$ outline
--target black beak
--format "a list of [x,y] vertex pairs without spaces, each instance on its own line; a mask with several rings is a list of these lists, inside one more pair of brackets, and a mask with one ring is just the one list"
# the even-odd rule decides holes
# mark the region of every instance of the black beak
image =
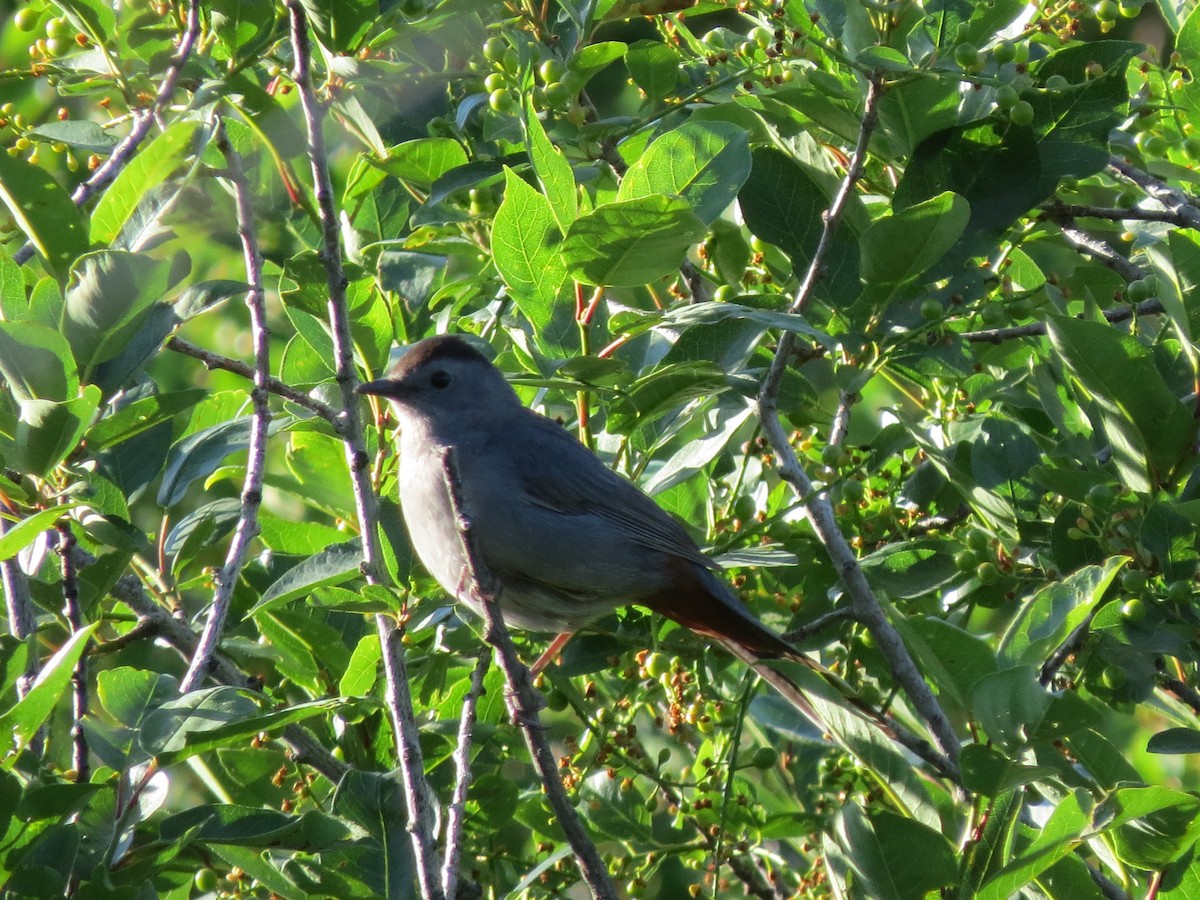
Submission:
[[376,395],[385,397],[396,396],[400,393],[400,386],[398,382],[390,379],[382,379],[360,384],[354,391],[359,394]]

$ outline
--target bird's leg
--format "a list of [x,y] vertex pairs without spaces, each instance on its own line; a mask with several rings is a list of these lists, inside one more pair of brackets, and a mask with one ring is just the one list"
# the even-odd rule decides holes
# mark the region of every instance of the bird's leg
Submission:
[[556,636],[546,649],[530,667],[531,675],[535,676],[556,659],[562,649],[575,632],[562,632]]

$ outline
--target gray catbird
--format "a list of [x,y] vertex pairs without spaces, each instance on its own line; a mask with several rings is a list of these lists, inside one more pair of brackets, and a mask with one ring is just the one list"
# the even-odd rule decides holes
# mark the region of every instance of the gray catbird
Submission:
[[796,681],[759,661],[784,658],[796,660],[817,671],[823,683],[812,684],[826,700],[835,696],[945,773],[955,765],[861,700],[849,685],[758,622],[714,573],[721,569],[701,552],[682,527],[635,486],[614,473],[560,425],[524,407],[499,370],[465,340],[442,335],[412,344],[383,379],[360,385],[358,392],[388,398],[400,422],[400,495],[405,520],[416,555],[447,592],[481,615],[445,475],[443,449],[452,447],[462,504],[469,513],[469,534],[474,549],[499,586],[499,601],[505,623],[532,630],[571,633],[619,606],[638,603],[720,643],[735,656],[755,667],[759,674],[825,733],[828,725]]
[[537,631],[572,632],[621,605],[638,603],[755,658],[795,657],[795,650],[754,618],[714,574],[721,569],[701,552],[683,528],[635,486],[614,473],[560,425],[524,407],[499,370],[467,342],[451,335],[422,340],[408,349],[383,379],[361,385],[357,390],[389,399],[400,422],[400,495],[405,520],[416,555],[447,592],[480,613],[465,576],[467,562],[443,474],[442,447],[453,447],[464,504],[470,510],[472,539],[481,558],[500,586],[500,603],[506,624]]

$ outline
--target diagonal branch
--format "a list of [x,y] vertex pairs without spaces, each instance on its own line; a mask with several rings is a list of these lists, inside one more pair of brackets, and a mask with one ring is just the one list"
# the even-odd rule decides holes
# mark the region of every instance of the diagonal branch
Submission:
[[[135,113],[133,127],[114,149],[105,162],[96,169],[89,179],[81,184],[72,192],[71,199],[78,206],[82,206],[111,183],[132,160],[141,144],[172,98],[183,68],[190,58],[201,30],[200,0],[191,0],[188,6],[185,30],[167,68],[152,105]],[[26,244],[14,254],[13,259],[19,265],[29,260],[34,252],[33,244]]]
[[499,601],[502,587],[477,553],[471,532],[471,512],[463,500],[458,471],[452,447],[444,447],[442,451],[443,475],[467,562],[463,576],[464,588],[480,599],[486,625],[485,640],[494,648],[496,657],[507,681],[506,703],[515,723],[522,731],[548,801],[575,855],[582,878],[595,898],[616,900],[618,894],[596,846],[586,831],[568,796],[553,754],[538,718],[538,712],[545,703],[533,686],[529,670],[520,660],[504,621]]
[[[803,500],[809,521],[839,573],[855,619],[870,629],[893,675],[952,763],[957,761],[960,742],[942,708],[872,590],[850,546],[839,527],[828,495],[816,491],[789,441],[778,410],[778,397],[784,374],[795,346],[795,337],[788,331],[780,337],[774,360],[758,395],[758,410],[763,431],[778,457],[780,476],[792,485]],[[881,86],[877,77],[869,84],[859,136],[843,182],[827,213],[816,252],[789,309],[799,313],[805,308],[822,273],[824,262],[846,203],[864,168],[868,144],[877,122]]]
[[1112,156],[1109,161],[1110,167],[1128,180],[1142,188],[1151,197],[1159,202],[1169,211],[1178,217],[1179,224],[1195,229],[1200,229],[1200,207],[1196,206],[1193,200],[1184,193],[1171,187],[1161,180],[1138,169],[1122,159]]
[[471,676],[470,688],[464,699],[456,746],[453,756],[455,763],[455,786],[453,796],[447,810],[444,858],[442,870],[443,889],[447,898],[453,900],[457,897],[459,860],[462,848],[461,842],[467,796],[472,779],[470,764],[471,743],[477,716],[477,702],[483,691],[484,678],[489,666],[489,655],[481,652]]
[[207,619],[198,646],[180,686],[183,693],[196,689],[206,676],[232,602],[233,593],[251,543],[259,532],[258,513],[262,501],[268,431],[271,418],[268,400],[269,362],[269,332],[262,279],[262,263],[253,216],[250,192],[238,154],[230,144],[223,123],[218,122],[216,142],[227,161],[227,177],[232,184],[239,236],[250,290],[245,298],[249,312],[255,362],[251,395],[253,407],[248,459],[243,482],[239,517],[222,567],[215,577],[215,590]]
[[[255,378],[254,368],[240,361],[201,348],[177,336],[173,336],[166,343],[166,348],[183,355],[199,360],[210,370],[217,369],[230,372],[251,380]],[[266,381],[269,392],[298,405],[338,427],[340,414],[337,410],[278,379],[271,377]]]
[[[342,263],[341,237],[323,130],[325,110],[316,95],[312,81],[312,55],[306,15],[301,0],[286,0],[293,54],[293,79],[299,92],[306,128],[307,146],[322,237],[320,256],[327,276],[327,313],[333,343],[336,378],[341,394],[340,430],[351,479],[363,550],[362,573],[369,584],[378,584],[382,572],[377,506],[369,472],[369,461],[355,388],[357,383],[346,293],[347,278]],[[443,900],[436,845],[436,798],[425,779],[423,761],[404,661],[404,653],[393,618],[382,613],[375,616],[384,662],[386,701],[392,719],[408,810],[408,823],[422,896],[428,900]]]

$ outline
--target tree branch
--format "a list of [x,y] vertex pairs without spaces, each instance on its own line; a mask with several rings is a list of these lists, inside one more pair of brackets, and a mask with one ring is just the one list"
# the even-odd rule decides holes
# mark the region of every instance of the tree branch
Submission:
[[[135,113],[132,129],[117,145],[104,163],[99,166],[88,180],[76,187],[70,196],[76,206],[81,206],[110,184],[133,159],[140,145],[173,96],[181,73],[194,48],[201,30],[200,9],[202,0],[191,0],[188,6],[186,25],[178,47],[166,69],[152,106]],[[18,266],[28,261],[35,252],[32,244],[27,243],[12,256]]]
[[575,856],[582,877],[594,897],[600,900],[616,900],[618,894],[596,846],[587,833],[567,794],[552,752],[538,719],[538,713],[545,703],[533,686],[528,668],[521,662],[504,621],[500,601],[502,587],[477,553],[471,532],[471,510],[465,505],[453,449],[445,446],[442,450],[443,475],[467,562],[466,570],[463,574],[464,587],[480,599],[486,624],[485,639],[492,647],[509,686],[505,700],[514,722],[522,731],[548,800]]
[[[27,653],[24,671],[17,679],[17,695],[20,700],[26,695],[36,679],[39,669],[39,658],[37,644],[37,626],[32,599],[27,579],[16,555],[0,563],[0,577],[3,583],[9,634],[27,645]],[[6,535],[15,524],[0,514],[0,537]]]
[[[203,349],[177,336],[173,336],[166,343],[166,348],[201,361],[210,370],[217,369],[227,371],[251,380],[256,376],[254,368],[242,362]],[[339,426],[339,412],[332,407],[271,376],[266,383],[269,392],[304,408],[334,425],[335,429]]]
[[456,745],[453,755],[455,766],[455,785],[453,795],[447,810],[442,876],[443,890],[448,900],[456,900],[459,874],[458,869],[462,846],[462,834],[467,796],[473,777],[470,765],[470,750],[477,713],[477,702],[483,691],[483,682],[489,666],[489,655],[481,652],[471,676],[470,688],[464,699]]
[[[74,665],[71,677],[72,701],[72,721],[70,732],[72,747],[72,767],[75,773],[74,782],[82,784],[90,781],[90,766],[88,740],[83,728],[83,719],[88,714],[89,702],[88,671],[88,658],[86,650]],[[56,550],[61,559],[62,593],[64,601],[63,614],[73,634],[82,631],[85,626],[82,608],[80,604],[78,578],[72,551],[78,543],[66,519],[60,519],[55,528],[58,538]]]
[[[838,571],[849,598],[854,617],[872,633],[894,676],[952,764],[957,762],[960,743],[947,717],[872,590],[838,524],[828,496],[817,492],[790,444],[778,410],[778,396],[784,374],[793,350],[795,338],[789,331],[780,337],[774,360],[759,392],[758,411],[764,434],[776,452],[781,477],[792,485],[803,502],[810,522]],[[878,78],[872,78],[868,89],[859,136],[843,182],[826,215],[823,230],[814,256],[789,309],[792,313],[802,311],[811,298],[813,289],[822,273],[825,258],[849,196],[865,165],[868,143],[876,125],[881,89]]]
[[205,626],[180,688],[183,694],[195,689],[202,683],[220,639],[236,585],[251,543],[259,532],[258,513],[262,500],[268,432],[271,416],[268,401],[269,361],[269,334],[262,277],[262,261],[257,239],[249,187],[245,178],[239,154],[230,145],[223,122],[218,122],[216,141],[227,162],[227,177],[231,183],[235,202],[238,235],[242,245],[244,264],[250,289],[246,296],[255,360],[251,397],[253,406],[248,458],[244,475],[238,521],[222,567],[215,577],[215,589]]
[[[971,342],[982,342],[998,344],[1006,340],[1032,336],[1043,336],[1047,333],[1045,323],[1039,322],[1026,325],[967,332],[958,335],[961,339]],[[1133,305],[1123,305],[1102,310],[1101,315],[1110,323],[1117,323],[1137,316],[1162,314],[1165,310],[1160,300],[1152,299]]]
[[1151,197],[1159,202],[1169,211],[1178,217],[1178,223],[1189,228],[1200,229],[1200,210],[1186,194],[1169,186],[1164,182],[1138,169],[1116,156],[1111,156],[1109,162],[1109,166],[1128,180],[1142,188]]
[[[382,569],[377,510],[356,389],[358,383],[345,289],[347,281],[342,262],[341,237],[323,130],[325,111],[312,85],[312,57],[306,17],[301,0],[286,0],[293,54],[293,79],[299,93],[306,129],[307,147],[322,238],[320,257],[325,269],[328,293],[327,312],[333,345],[336,380],[341,392],[340,430],[352,484],[363,549],[362,572],[368,584],[379,584]],[[427,900],[442,900],[434,823],[436,802],[424,776],[424,767],[401,644],[394,639],[395,624],[391,617],[380,612],[375,618],[384,660],[386,700],[392,720],[409,811],[409,827],[422,895]]]

